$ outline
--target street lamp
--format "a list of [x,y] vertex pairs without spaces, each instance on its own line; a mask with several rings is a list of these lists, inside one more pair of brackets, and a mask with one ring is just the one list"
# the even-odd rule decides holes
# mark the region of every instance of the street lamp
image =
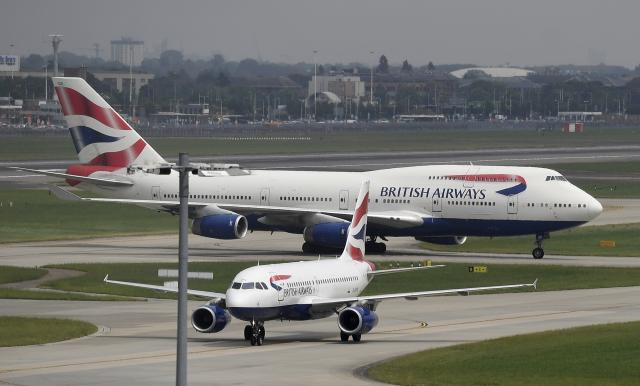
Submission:
[[317,68],[316,55],[318,52],[317,50],[313,50],[314,71],[314,120],[318,119],[317,118]]
[[375,61],[375,55],[374,57],[375,52],[373,51],[368,52],[372,55],[374,61],[372,62],[370,70],[370,104],[372,104],[373,100],[373,68]]
[[44,67],[45,73],[44,82],[45,80],[45,103],[48,99],[48,67],[46,63],[43,67]]

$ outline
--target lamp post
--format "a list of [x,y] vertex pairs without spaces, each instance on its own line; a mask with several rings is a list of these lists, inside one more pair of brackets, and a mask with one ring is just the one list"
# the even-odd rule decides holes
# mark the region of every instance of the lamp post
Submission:
[[[372,104],[373,100],[373,70],[374,62],[372,62],[370,69],[370,104]],[[374,61],[375,59],[375,55],[374,57],[375,52],[373,51],[368,52],[372,55],[373,59]]]
[[313,50],[314,71],[314,120],[318,119],[317,118],[317,66],[316,55],[318,52],[317,50]]
[[179,199],[180,203],[179,218],[179,263],[178,294],[177,339],[176,372],[176,385],[183,386],[187,385],[187,312],[188,262],[188,210],[189,188],[189,175],[193,169],[189,163],[189,156],[185,153],[179,153],[179,160],[178,165],[172,168],[179,172]]
[[48,99],[48,67],[46,64],[44,65],[45,75],[44,79],[45,83],[45,103]]

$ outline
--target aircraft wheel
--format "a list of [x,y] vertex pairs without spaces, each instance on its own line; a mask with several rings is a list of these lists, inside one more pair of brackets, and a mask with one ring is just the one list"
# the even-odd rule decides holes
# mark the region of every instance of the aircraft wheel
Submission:
[[342,342],[347,342],[349,338],[349,335],[341,331],[340,334],[341,343]]
[[246,325],[244,331],[244,339],[246,340],[250,340],[252,333],[252,329],[251,325]]
[[263,327],[265,326],[261,326],[259,327],[259,331],[258,333],[260,337],[264,340],[266,332],[265,328]]
[[316,249],[311,243],[305,242],[304,242],[302,246],[302,252],[305,253],[315,253]]
[[255,346],[257,343],[257,339],[256,337],[252,335],[250,338],[250,342],[252,346]]
[[360,342],[361,340],[361,334],[353,334],[352,337],[354,342]]
[[532,254],[533,258],[536,259],[542,259],[544,256],[544,251],[543,249],[538,247],[538,248],[533,249]]
[[262,346],[264,341],[264,336],[260,334],[257,334],[259,335],[255,338],[256,340],[256,345],[258,346]]

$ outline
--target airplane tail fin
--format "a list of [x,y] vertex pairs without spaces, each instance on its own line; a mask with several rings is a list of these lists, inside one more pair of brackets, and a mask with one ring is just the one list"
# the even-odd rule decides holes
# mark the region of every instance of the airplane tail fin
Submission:
[[166,162],[83,78],[67,77],[53,77],[53,82],[66,122],[79,158],[82,164],[118,168],[123,168],[133,164],[142,165],[155,165]]
[[347,233],[347,239],[344,251],[340,257],[340,259],[349,259],[364,262],[365,252],[365,243],[367,219],[369,196],[369,180],[365,180],[361,186],[357,199],[353,217]]

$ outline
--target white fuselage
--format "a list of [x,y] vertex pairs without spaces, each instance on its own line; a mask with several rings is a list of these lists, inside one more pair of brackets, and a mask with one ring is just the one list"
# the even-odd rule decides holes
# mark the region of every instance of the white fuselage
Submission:
[[226,294],[226,306],[234,317],[243,320],[265,320],[278,319],[301,320],[314,319],[329,316],[335,312],[329,307],[324,308],[317,305],[311,307],[314,299],[335,299],[358,296],[366,287],[370,281],[367,275],[372,269],[368,262],[346,259],[324,260],[296,262],[255,266],[246,269],[237,274]]
[[[423,224],[411,227],[371,223],[367,234],[383,236],[428,236],[432,235],[485,236],[500,236],[546,232],[576,226],[594,219],[602,210],[600,203],[588,194],[569,182],[557,172],[550,169],[527,167],[447,165],[386,169],[360,173],[348,172],[288,171],[254,170],[242,175],[228,175],[224,172],[190,176],[190,201],[200,203],[266,206],[352,212],[360,181],[365,178],[371,179],[370,213],[410,213],[421,217]],[[149,200],[178,200],[178,172],[165,175],[137,171],[126,176],[135,183],[131,187],[106,189],[93,186],[89,187],[106,197]],[[311,216],[297,216],[288,218],[260,214],[257,210],[254,216],[247,215],[250,229],[263,230],[283,230],[300,234],[305,227],[321,221]]]

